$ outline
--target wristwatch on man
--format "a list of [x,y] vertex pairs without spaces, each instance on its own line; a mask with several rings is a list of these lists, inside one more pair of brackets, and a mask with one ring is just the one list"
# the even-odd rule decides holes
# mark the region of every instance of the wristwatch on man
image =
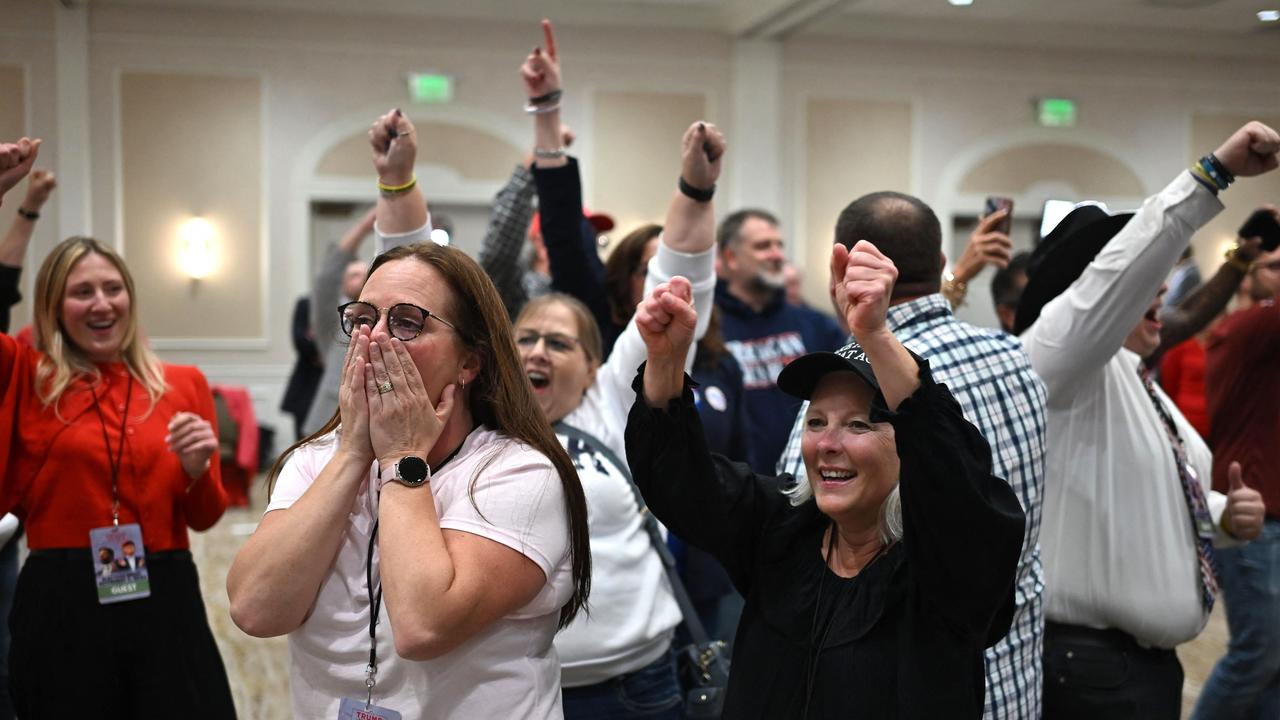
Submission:
[[415,488],[423,486],[431,477],[430,467],[423,459],[415,456],[405,456],[395,463],[393,467],[380,470],[380,487],[384,487],[389,482],[393,480],[407,487]]

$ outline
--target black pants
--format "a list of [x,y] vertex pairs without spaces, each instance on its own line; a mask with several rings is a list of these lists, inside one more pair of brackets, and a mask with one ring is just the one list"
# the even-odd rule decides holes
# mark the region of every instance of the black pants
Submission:
[[48,718],[149,718],[164,717],[218,720],[236,717],[225,669],[206,619],[194,563],[186,550],[147,554],[151,597],[107,605],[98,604],[90,550],[84,549],[33,551],[20,573],[9,624],[12,636],[9,661],[11,694],[17,715],[24,720]]
[[1051,622],[1046,624],[1044,651],[1044,683],[1043,720],[1179,720],[1181,711],[1183,671],[1175,651],[1140,647],[1132,636],[1117,630],[1100,630]]

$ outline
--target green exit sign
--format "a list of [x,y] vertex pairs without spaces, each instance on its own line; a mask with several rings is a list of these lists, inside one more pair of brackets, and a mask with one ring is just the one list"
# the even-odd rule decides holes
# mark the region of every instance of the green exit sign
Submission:
[[1042,98],[1037,100],[1037,120],[1040,125],[1048,127],[1071,127],[1076,124],[1077,116],[1077,107],[1074,100],[1063,98]]
[[451,101],[453,96],[453,78],[449,76],[435,73],[410,73],[408,83],[410,100],[415,103],[430,104],[446,103]]

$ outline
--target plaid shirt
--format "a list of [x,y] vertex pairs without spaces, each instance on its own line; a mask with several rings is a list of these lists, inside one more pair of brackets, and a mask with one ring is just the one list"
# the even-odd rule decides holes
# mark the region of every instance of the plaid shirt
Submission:
[[[956,320],[947,301],[938,293],[888,308],[888,325],[907,348],[928,359],[934,378],[948,386],[968,418],[984,435],[993,449],[993,474],[1006,479],[1020,500],[1026,515],[1026,529],[1015,589],[1015,615],[1008,635],[986,651],[985,719],[1037,720],[1041,715],[1044,576],[1038,544],[1044,476],[1044,447],[1046,391],[1017,339],[1000,331],[978,328]],[[804,403],[777,468],[779,473],[805,473],[801,450],[803,420],[808,406]]]
[[549,291],[550,281],[531,271],[523,258],[529,227],[533,214],[535,189],[533,175],[528,167],[518,164],[507,182],[494,198],[490,218],[478,257],[478,263],[488,273],[513,321],[526,301]]

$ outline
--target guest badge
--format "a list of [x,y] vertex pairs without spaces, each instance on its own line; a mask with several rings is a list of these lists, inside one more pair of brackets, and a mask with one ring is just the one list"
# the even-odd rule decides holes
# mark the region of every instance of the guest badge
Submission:
[[341,698],[338,716],[338,720],[401,720],[402,716],[399,712],[350,698]]
[[120,524],[90,530],[90,545],[94,558],[94,573],[99,603],[108,604],[149,597],[150,585],[140,525],[136,523]]

